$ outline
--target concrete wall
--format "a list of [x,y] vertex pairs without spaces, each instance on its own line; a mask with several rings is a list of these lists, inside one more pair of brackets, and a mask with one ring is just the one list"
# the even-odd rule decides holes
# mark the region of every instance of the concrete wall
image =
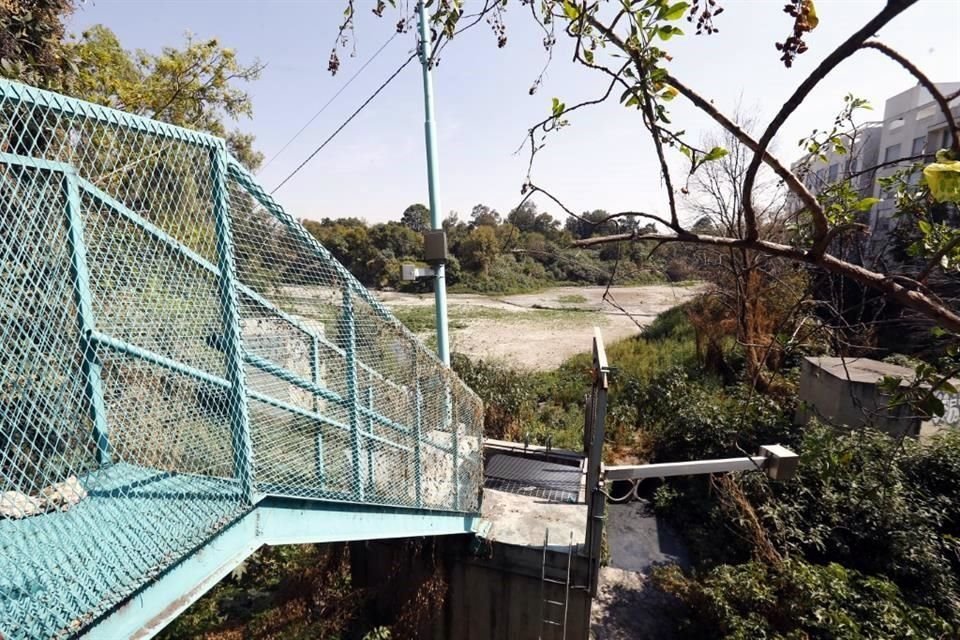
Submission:
[[[548,583],[542,591],[541,571],[542,549],[492,542],[483,556],[464,556],[453,566],[447,624],[433,637],[437,640],[499,640],[534,639],[541,637],[545,640],[559,640],[563,637],[560,626],[541,625],[541,599],[564,601],[564,587]],[[567,610],[566,639],[571,640],[588,640],[591,598],[586,588],[589,572],[587,560],[575,554]],[[564,552],[547,551],[548,577],[565,578],[568,555]],[[559,622],[563,616],[562,606],[543,605],[543,617]]]
[[918,435],[921,421],[910,416],[907,408],[901,406],[892,411],[887,408],[889,397],[881,393],[876,384],[847,379],[818,366],[816,362],[806,358],[802,363],[799,396],[802,403],[798,413],[798,421],[805,422],[814,416],[827,423],[855,428],[867,425],[893,435]]
[[[941,400],[945,409],[944,415],[925,421],[911,414],[911,409],[905,405],[889,409],[890,397],[881,391],[877,383],[884,376],[899,377],[905,385],[915,377],[913,369],[865,358],[861,358],[811,357],[802,362],[799,396],[802,402],[797,418],[802,423],[815,416],[827,423],[852,427],[867,425],[894,435],[928,435],[945,428],[960,428],[960,394],[938,391],[934,394]],[[960,381],[950,380],[954,387],[960,387]]]
[[[541,591],[541,548],[506,544],[467,536],[453,536],[445,538],[426,539],[418,543],[393,541],[354,543],[351,547],[353,583],[366,589],[373,599],[363,618],[370,624],[392,624],[426,579],[437,571],[441,572],[446,584],[443,604],[428,612],[412,637],[440,640],[535,640],[541,636],[541,597],[563,602],[563,589],[558,585],[548,585],[546,592]],[[588,640],[591,599],[585,586],[589,576],[589,565],[586,558],[574,555],[571,583],[577,586],[569,591],[566,633],[567,640]],[[558,550],[547,551],[548,577],[566,578],[567,552]],[[543,640],[559,640],[563,637],[560,627],[544,625]],[[559,621],[563,616],[562,607],[552,607],[548,618]]]

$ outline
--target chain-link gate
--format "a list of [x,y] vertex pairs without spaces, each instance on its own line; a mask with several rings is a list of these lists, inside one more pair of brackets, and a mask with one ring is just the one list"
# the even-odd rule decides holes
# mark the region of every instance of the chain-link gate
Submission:
[[476,512],[481,476],[482,408],[478,398],[258,185],[217,138],[0,80],[0,638],[69,636],[111,608],[252,508],[262,496],[284,496],[464,512]]

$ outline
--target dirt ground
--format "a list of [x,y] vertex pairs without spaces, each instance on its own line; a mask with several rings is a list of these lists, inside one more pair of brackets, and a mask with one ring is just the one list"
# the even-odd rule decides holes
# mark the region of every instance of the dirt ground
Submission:
[[[651,285],[635,287],[612,287],[609,295],[623,310],[602,299],[605,287],[557,287],[533,294],[521,294],[495,297],[473,294],[452,294],[448,295],[451,326],[451,349],[474,358],[499,361],[520,368],[531,370],[547,370],[555,368],[572,355],[590,350],[594,326],[599,327],[607,344],[635,334],[663,311],[687,301],[702,290],[696,286]],[[433,304],[433,294],[419,295],[380,291],[379,296],[387,306],[396,309],[414,306],[429,306]]]

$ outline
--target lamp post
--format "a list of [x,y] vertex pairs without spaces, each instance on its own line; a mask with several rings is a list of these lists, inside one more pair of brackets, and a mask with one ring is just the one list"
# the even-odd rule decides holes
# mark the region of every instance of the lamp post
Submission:
[[[422,0],[418,4],[420,44],[423,84],[425,119],[425,134],[431,229],[442,233],[442,217],[438,193],[439,174],[434,113],[433,87],[430,66],[432,54],[432,44],[426,9]],[[448,367],[450,363],[445,273],[445,265],[443,261],[438,261],[433,265],[433,272],[435,303],[435,316],[438,354],[441,361]]]

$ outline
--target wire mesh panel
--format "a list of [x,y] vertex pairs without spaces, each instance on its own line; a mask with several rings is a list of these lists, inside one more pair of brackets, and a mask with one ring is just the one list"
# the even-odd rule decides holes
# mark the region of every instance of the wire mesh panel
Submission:
[[0,638],[64,637],[81,630],[254,506],[267,495],[470,512],[478,509],[482,409],[477,398],[263,190],[227,152],[222,140],[0,80]]

